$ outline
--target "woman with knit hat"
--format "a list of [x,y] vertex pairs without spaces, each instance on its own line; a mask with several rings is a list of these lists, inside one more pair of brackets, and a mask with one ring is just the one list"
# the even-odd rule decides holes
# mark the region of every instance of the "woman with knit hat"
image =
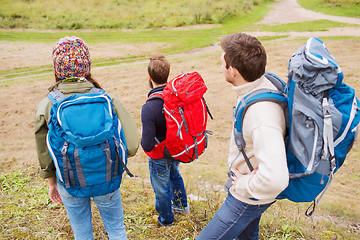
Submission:
[[[37,151],[40,167],[40,177],[47,179],[49,190],[49,196],[51,200],[59,204],[64,204],[67,212],[70,223],[74,233],[75,239],[93,239],[92,229],[91,198],[86,198],[74,197],[67,192],[64,187],[57,183],[56,173],[56,169],[48,150],[46,140],[50,115],[50,110],[53,104],[46,96],[37,106],[35,121],[35,138]],[[66,96],[68,96],[79,93],[88,93],[93,87],[101,89],[99,83],[93,79],[90,72],[91,66],[91,61],[89,51],[84,41],[76,37],[66,37],[58,40],[55,45],[52,55],[55,77],[55,84],[49,88],[50,91],[57,89]],[[92,197],[98,208],[110,239],[126,239],[126,230],[123,222],[124,218],[121,199],[120,188],[112,192],[104,195]],[[110,95],[115,111],[120,121],[125,134],[128,156],[130,157],[136,154],[139,144],[139,139],[138,132],[135,121],[129,113],[117,99]]]

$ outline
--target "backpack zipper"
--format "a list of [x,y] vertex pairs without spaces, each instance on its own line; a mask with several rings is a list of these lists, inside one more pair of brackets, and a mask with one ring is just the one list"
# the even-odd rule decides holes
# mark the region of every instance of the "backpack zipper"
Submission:
[[172,84],[173,91],[174,91],[176,96],[178,96],[177,91],[177,90],[174,85],[175,81],[181,78],[187,74],[184,74],[182,75],[177,78],[173,79]]
[[60,115],[59,113],[62,106],[66,104],[70,104],[83,99],[100,98],[105,98],[108,103],[109,109],[109,113],[111,117],[112,118],[113,118],[112,109],[112,105],[110,101],[106,96],[102,94],[103,95],[93,96],[83,96],[76,99],[71,100],[62,102],[59,106],[57,110],[57,120],[59,123],[61,127],[62,125],[62,121],[61,123]]
[[[177,118],[174,118],[170,112],[164,107],[164,110],[169,116],[170,117],[174,120],[178,127],[178,130],[180,128],[180,124],[179,123],[176,119]],[[180,138],[183,139],[181,132],[180,130]]]
[[354,97],[351,111],[350,115],[349,120],[343,132],[339,138],[335,140],[334,144],[334,148],[335,147],[340,143],[343,141],[346,136],[346,135],[350,128],[358,110],[359,110],[359,107],[357,106],[357,102],[355,97]]
[[206,119],[205,115],[207,114],[207,110],[205,106],[204,101],[202,98],[201,101],[203,109],[203,125],[204,127],[206,123]]
[[46,142],[50,153],[52,157],[56,170],[57,174],[58,177],[61,182],[64,182],[60,171],[58,161],[51,147],[49,140],[49,133],[48,133],[46,138]]

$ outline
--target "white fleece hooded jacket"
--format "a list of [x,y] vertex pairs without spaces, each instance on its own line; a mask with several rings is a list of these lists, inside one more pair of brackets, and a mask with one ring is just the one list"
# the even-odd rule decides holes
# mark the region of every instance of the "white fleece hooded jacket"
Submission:
[[[251,174],[242,154],[239,154],[239,151],[235,143],[233,133],[231,134],[229,156],[228,162],[230,168],[233,172],[237,169],[242,175],[230,189],[230,193],[236,198],[241,201],[253,205],[272,203],[278,195],[288,186],[289,176],[286,160],[286,153],[284,141],[285,129],[285,120],[283,108],[277,103],[267,101],[263,101],[250,106],[245,114],[243,122],[243,136],[246,144],[245,151],[251,163],[255,170],[255,174]],[[238,96],[237,103],[246,95],[258,89],[265,88],[275,89],[277,88],[264,76],[254,81],[238,87],[232,87]]]

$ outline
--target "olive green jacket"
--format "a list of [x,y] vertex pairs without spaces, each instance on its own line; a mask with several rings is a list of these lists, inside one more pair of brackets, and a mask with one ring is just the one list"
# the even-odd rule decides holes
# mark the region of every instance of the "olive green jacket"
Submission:
[[[54,177],[56,170],[47,148],[46,139],[48,128],[47,124],[50,117],[50,110],[52,106],[52,102],[46,97],[38,105],[36,111],[34,125],[35,129],[35,139],[38,158],[40,166],[40,177],[46,179],[44,178]],[[135,155],[139,146],[139,136],[135,121],[127,110],[123,106],[118,99],[109,94],[112,99],[115,111],[122,125],[124,132],[127,144],[128,156],[131,157]],[[59,90],[67,96],[77,93],[88,93],[91,88],[94,87],[92,83],[85,81],[83,82],[65,82],[58,85],[57,89]]]

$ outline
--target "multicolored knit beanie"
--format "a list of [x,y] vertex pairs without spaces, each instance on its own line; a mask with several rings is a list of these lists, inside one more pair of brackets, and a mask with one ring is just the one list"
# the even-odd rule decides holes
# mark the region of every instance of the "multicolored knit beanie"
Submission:
[[62,80],[74,77],[79,78],[88,76],[90,74],[91,64],[90,54],[88,48],[83,40],[79,38],[72,36],[73,37],[66,36],[66,37],[59,39],[54,46],[52,56],[54,68],[55,76]]

